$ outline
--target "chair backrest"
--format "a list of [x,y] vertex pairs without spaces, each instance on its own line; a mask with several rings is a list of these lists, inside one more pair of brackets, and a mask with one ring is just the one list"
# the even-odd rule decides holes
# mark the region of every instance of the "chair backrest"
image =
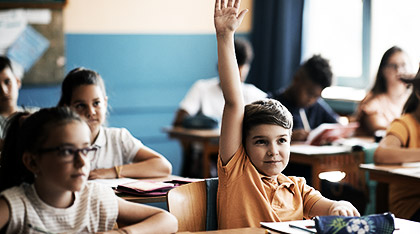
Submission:
[[216,230],[218,229],[217,218],[217,198],[218,182],[218,178],[210,178],[205,180],[206,184],[207,198],[207,206],[206,231]]
[[218,179],[207,179],[204,181],[195,182],[180,186],[170,190],[168,193],[167,198],[168,209],[178,220],[178,231],[189,231],[193,232],[198,231],[214,230],[217,229],[216,203],[217,185]]

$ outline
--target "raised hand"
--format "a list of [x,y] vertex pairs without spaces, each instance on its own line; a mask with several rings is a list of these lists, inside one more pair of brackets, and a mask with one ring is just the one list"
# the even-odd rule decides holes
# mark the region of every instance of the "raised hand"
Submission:
[[245,15],[249,11],[246,9],[239,12],[240,0],[228,0],[226,5],[226,0],[216,0],[215,3],[214,22],[217,36],[223,36],[232,33],[234,33],[241,23]]

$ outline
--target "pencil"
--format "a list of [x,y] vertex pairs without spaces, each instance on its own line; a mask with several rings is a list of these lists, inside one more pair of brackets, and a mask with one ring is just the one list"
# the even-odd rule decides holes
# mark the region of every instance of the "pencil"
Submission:
[[301,230],[306,231],[310,233],[315,233],[317,232],[303,227],[301,227],[293,224],[289,224],[289,227],[294,228]]

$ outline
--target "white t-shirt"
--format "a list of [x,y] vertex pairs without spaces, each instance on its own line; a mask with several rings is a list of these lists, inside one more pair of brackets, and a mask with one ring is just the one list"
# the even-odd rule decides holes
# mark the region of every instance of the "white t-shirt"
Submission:
[[[189,115],[195,115],[199,110],[201,105],[203,114],[207,116],[215,118],[218,120],[220,120],[222,116],[224,105],[224,100],[222,91],[219,84],[219,77],[207,79],[202,79],[195,82],[186,95],[180,104],[180,109],[183,109],[188,112]],[[267,94],[251,84],[242,83],[242,87],[244,98],[245,105],[253,102],[259,100],[266,98]]]
[[128,130],[124,128],[113,128],[101,127],[99,134],[93,145],[100,147],[95,153],[95,155],[91,161],[91,170],[105,168],[113,168],[113,167],[132,163],[136,154],[143,145],[141,141],[132,136]]
[[57,208],[50,206],[42,201],[38,196],[33,184],[28,184],[24,183],[19,186],[12,187],[2,192],[0,195],[6,199],[10,207],[10,217],[6,233],[42,233],[36,230],[42,230],[49,233],[85,233],[100,232],[112,230],[118,216],[118,204],[116,195],[112,189],[104,185],[88,181],[81,191],[75,193],[75,199],[73,204],[67,208]]

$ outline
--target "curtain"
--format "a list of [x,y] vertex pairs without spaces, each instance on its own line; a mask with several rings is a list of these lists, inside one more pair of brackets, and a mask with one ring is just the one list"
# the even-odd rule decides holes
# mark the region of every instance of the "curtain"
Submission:
[[253,46],[255,55],[254,59],[247,82],[251,83],[263,90],[267,92],[271,92],[280,88],[284,88],[288,86],[294,73],[297,69],[300,63],[301,57],[301,48],[302,26],[303,10],[304,0],[254,0],[253,27],[250,40]]

